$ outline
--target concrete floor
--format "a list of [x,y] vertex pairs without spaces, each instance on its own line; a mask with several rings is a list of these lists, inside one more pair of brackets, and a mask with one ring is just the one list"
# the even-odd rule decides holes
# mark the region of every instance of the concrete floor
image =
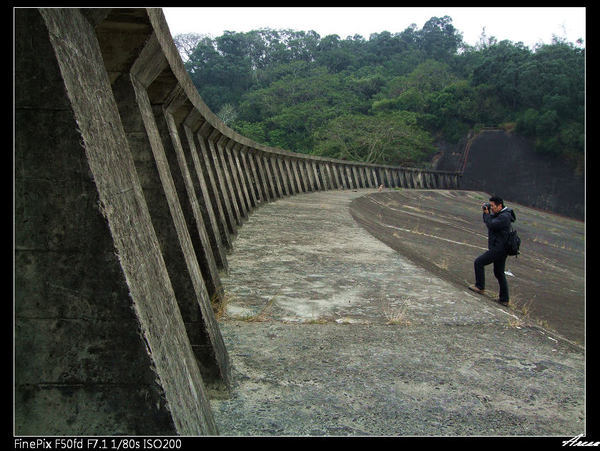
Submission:
[[210,401],[221,436],[573,436],[585,432],[584,399],[584,349],[545,330],[516,311],[502,307],[414,263],[367,232],[350,216],[350,203],[374,190],[312,192],[276,201],[258,208],[240,229],[229,257],[229,273],[222,276],[228,301],[225,315],[220,320],[220,327],[231,359],[234,383],[230,399]]

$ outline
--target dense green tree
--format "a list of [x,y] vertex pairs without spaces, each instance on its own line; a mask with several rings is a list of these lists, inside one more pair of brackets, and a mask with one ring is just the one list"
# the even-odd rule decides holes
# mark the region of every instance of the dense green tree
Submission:
[[521,68],[531,55],[531,51],[520,43],[516,44],[505,40],[496,45],[487,47],[481,51],[479,62],[474,68],[471,81],[473,85],[490,84],[494,86],[503,102],[515,110],[521,108],[523,100],[520,94],[520,84],[522,80]]
[[458,142],[470,129],[512,123],[516,133],[529,137],[541,153],[569,158],[582,165],[585,142],[585,49],[556,38],[552,44],[529,49],[519,42],[499,41],[483,32],[479,44],[466,46],[451,17],[431,17],[420,30],[414,24],[399,33],[382,32],[373,34],[367,39],[357,34],[343,39],[337,35],[320,36],[313,31],[260,29],[244,33],[227,32],[216,38],[191,34],[174,38],[190,76],[206,103],[232,128],[255,141],[295,151],[397,164],[427,164],[434,141]]
[[416,114],[406,111],[399,112],[384,112],[373,115],[351,114],[339,116],[333,119],[318,131],[315,154],[344,160],[361,161],[369,163],[375,162],[394,165],[413,166],[431,156],[434,149],[433,140],[429,134],[418,126]]
[[452,19],[448,16],[442,17],[433,17],[426,22],[419,34],[419,46],[428,57],[440,61],[446,61],[452,58],[457,52],[462,45],[462,36],[455,28],[452,24]]
[[[219,111],[223,105],[228,104],[236,105],[240,97],[252,87],[252,66],[250,58],[239,47],[241,41],[229,32],[214,41],[209,38],[205,38],[200,41],[186,62],[185,67],[203,99],[213,111]],[[223,53],[227,51],[232,53]]]

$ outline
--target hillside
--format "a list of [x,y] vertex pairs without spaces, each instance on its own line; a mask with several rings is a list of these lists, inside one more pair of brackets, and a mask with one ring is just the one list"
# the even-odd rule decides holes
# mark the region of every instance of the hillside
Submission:
[[356,35],[343,39],[336,35],[320,36],[313,31],[260,29],[244,33],[228,32],[215,38],[199,35],[176,36],[175,41],[186,59],[186,68],[204,100],[231,127],[258,142],[293,151],[344,159],[409,166],[429,166],[441,143],[456,144],[471,131],[486,126],[503,126],[530,140],[535,150],[544,158],[560,157],[582,167],[584,158],[585,52],[580,43],[569,43],[556,38],[552,44],[531,49],[521,44],[483,36],[475,47],[463,43],[461,32],[452,25],[452,17],[431,17],[420,30],[413,26],[399,32],[382,31],[367,37]]

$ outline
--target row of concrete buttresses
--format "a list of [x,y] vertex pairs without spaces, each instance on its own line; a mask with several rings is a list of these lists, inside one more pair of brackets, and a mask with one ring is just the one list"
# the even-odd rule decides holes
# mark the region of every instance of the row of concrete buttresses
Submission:
[[227,270],[227,253],[234,235],[250,212],[265,202],[310,191],[385,187],[458,189],[459,174],[343,161],[298,154],[257,144],[228,128],[204,104],[186,73],[160,9],[51,9],[15,9],[15,434],[20,435],[115,435],[207,435],[218,434],[208,399],[227,395],[231,382],[229,359],[214,313],[223,296],[218,272]]

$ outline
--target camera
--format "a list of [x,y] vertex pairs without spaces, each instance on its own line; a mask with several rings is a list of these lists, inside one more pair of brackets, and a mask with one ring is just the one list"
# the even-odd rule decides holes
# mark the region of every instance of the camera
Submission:
[[485,210],[490,210],[491,208],[491,204],[489,202],[485,202],[482,206],[482,209]]

